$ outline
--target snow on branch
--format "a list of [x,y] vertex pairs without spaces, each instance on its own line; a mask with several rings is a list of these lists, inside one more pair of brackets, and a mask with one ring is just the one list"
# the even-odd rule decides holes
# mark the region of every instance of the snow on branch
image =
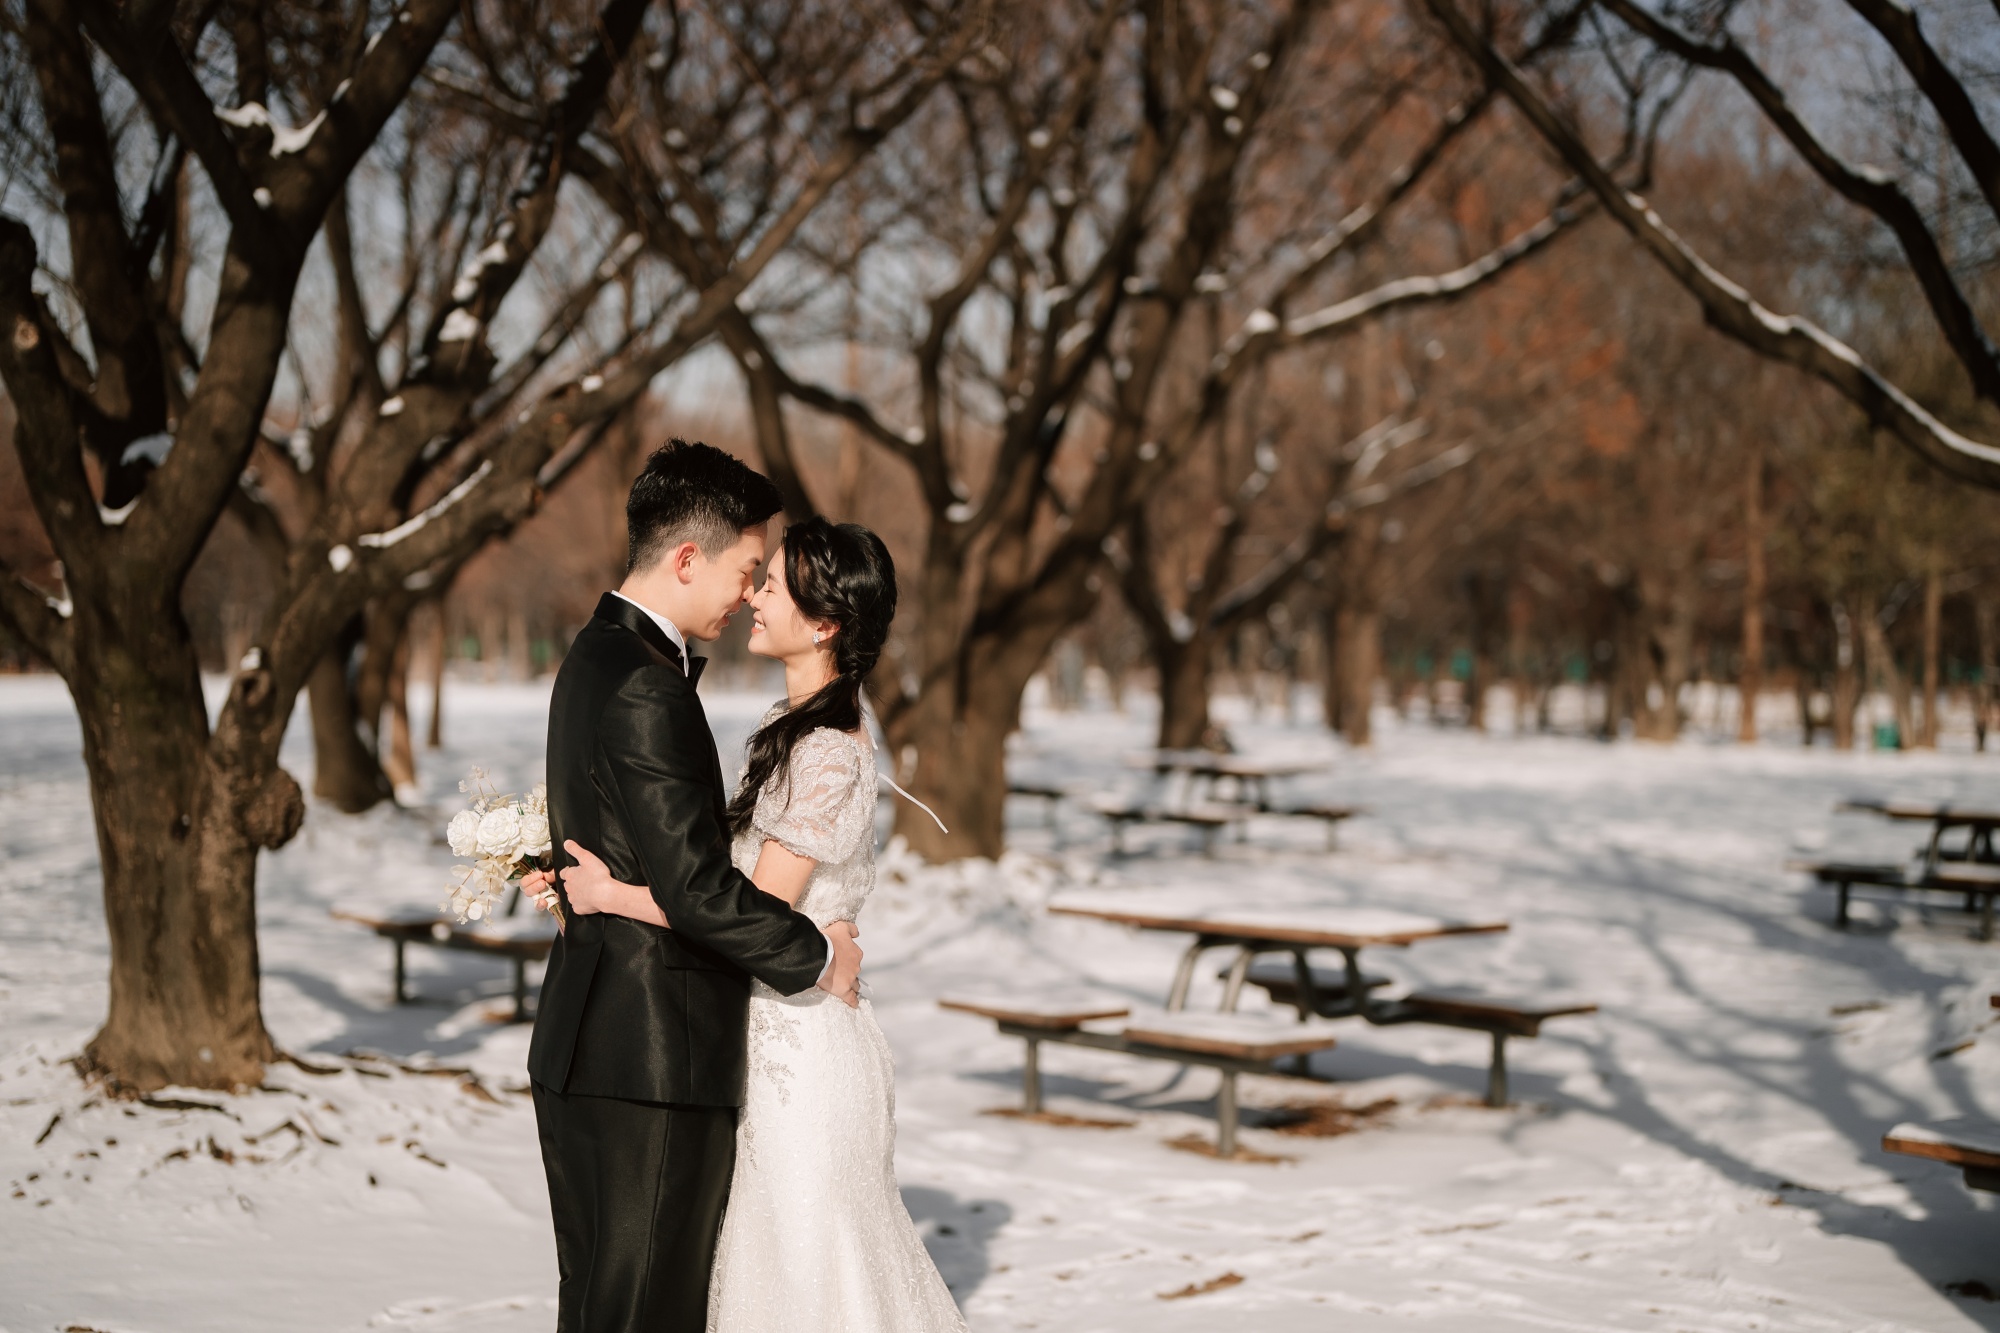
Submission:
[[1349,490],[1328,505],[1329,523],[1337,523],[1355,511],[1378,506],[1447,474],[1469,463],[1479,450],[1470,441],[1457,444],[1389,479]]
[[1629,26],[1665,50],[1695,66],[1722,71],[1734,80],[1821,179],[1853,204],[1872,213],[1895,234],[1940,327],[1981,397],[2000,405],[2000,358],[1919,208],[1889,174],[1871,166],[1849,164],[1815,135],[1772,79],[1726,31],[1706,43],[1669,24],[1633,0],[1606,0],[1607,7]]
[[1458,46],[1513,103],[1539,134],[1571,167],[1610,213],[1701,305],[1710,323],[1759,354],[1809,372],[1835,389],[1866,414],[1869,420],[1945,471],[1990,488],[2000,489],[2000,449],[1968,438],[1949,428],[1866,362],[1857,352],[1803,317],[1776,315],[1751,298],[1747,291],[1715,270],[1669,227],[1643,198],[1619,186],[1576,133],[1512,64],[1461,14],[1454,0],[1425,0],[1426,5]]
[[416,534],[470,495],[493,470],[493,462],[488,458],[475,471],[418,514],[401,524],[385,532],[362,534],[356,538],[356,545],[377,549],[387,549]]
[[1508,242],[1471,263],[1446,273],[1397,279],[1316,312],[1285,321],[1281,334],[1283,342],[1291,344],[1335,334],[1390,307],[1447,300],[1475,287],[1537,251],[1587,211],[1576,205],[1567,205],[1556,210]]

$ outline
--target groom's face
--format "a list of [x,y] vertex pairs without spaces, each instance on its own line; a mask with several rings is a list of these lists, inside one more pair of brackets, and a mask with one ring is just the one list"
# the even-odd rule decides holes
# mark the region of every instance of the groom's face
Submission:
[[721,635],[733,614],[746,605],[754,591],[755,574],[765,559],[767,524],[758,524],[742,531],[736,543],[711,558],[690,545],[690,557],[681,564],[686,623],[676,616],[676,624],[687,637],[711,642]]

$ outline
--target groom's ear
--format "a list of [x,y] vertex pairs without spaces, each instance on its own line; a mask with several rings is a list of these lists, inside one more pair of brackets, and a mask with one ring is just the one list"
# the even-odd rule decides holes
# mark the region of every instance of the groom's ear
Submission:
[[692,582],[695,574],[697,562],[702,559],[702,553],[698,544],[692,541],[682,541],[670,552],[665,563],[683,585]]

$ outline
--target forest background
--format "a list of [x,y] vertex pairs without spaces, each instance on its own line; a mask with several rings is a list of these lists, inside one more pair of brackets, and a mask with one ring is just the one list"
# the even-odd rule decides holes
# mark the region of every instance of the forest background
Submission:
[[[2000,506],[1991,311],[2000,171],[1983,112],[2000,33],[1987,6],[1896,7],[1864,0],[1641,7],[1625,0],[1458,11],[1445,0],[1406,3],[923,5],[548,3],[111,4],[10,0],[4,14],[0,397],[0,661],[61,669],[84,716],[113,932],[113,1015],[84,1063],[118,1084],[240,1082],[274,1054],[255,1011],[255,853],[288,841],[307,811],[275,755],[296,698],[311,716],[321,808],[357,813],[406,787],[441,718],[411,719],[408,681],[461,669],[520,679],[549,671],[623,565],[623,489],[664,437],[707,438],[771,472],[794,518],[817,512],[880,530],[903,570],[904,613],[871,693],[901,779],[943,810],[952,834],[904,821],[912,846],[938,858],[1000,851],[1003,747],[1032,678],[1074,704],[1086,679],[1159,693],[1161,745],[1228,744],[1206,706],[1218,687],[1292,704],[1308,685],[1347,742],[1366,746],[1381,702],[1484,729],[1504,696],[1516,729],[1549,728],[1558,686],[1585,686],[1592,732],[1674,740],[1702,683],[1790,702],[1806,743],[1931,746],[1954,699],[1983,745],[2000,703]],[[230,682],[212,719],[196,671]],[[1734,709],[1737,735],[1755,740],[1758,708]]]

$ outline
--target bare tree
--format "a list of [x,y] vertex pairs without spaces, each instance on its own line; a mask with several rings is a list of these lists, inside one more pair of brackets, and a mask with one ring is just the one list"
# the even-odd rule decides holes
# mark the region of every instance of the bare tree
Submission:
[[[509,57],[468,20],[444,46],[459,5],[413,3],[371,34],[365,6],[331,16],[278,5],[236,9],[226,32],[209,9],[32,2],[8,39],[5,58],[37,81],[51,221],[67,229],[66,259],[46,270],[63,301],[44,301],[34,290],[41,252],[28,222],[0,218],[0,373],[21,415],[15,437],[39,517],[61,561],[60,584],[0,583],[0,615],[67,679],[84,724],[112,937],[111,1010],[85,1061],[116,1088],[252,1083],[273,1052],[258,1006],[253,882],[257,849],[282,845],[298,829],[304,802],[276,757],[294,697],[372,604],[394,625],[399,604],[434,587],[491,536],[517,523],[659,371],[705,339],[854,159],[771,182],[783,202],[740,256],[697,291],[668,287],[617,335],[593,345],[575,336],[638,248],[612,236],[592,247],[589,220],[565,210],[562,185],[643,30],[645,78],[664,89],[680,75],[682,15],[632,0],[499,21],[538,40]],[[387,315],[360,298],[350,196],[384,126],[404,114],[444,135],[473,134],[463,116],[424,116],[410,95],[421,79],[490,106],[522,108],[469,205],[406,210],[407,226],[437,218]],[[280,575],[276,595],[211,730],[179,601],[183,578],[219,514],[232,504],[263,532]],[[324,235],[336,293],[334,375],[301,372],[322,328],[300,326],[295,307],[309,250]],[[185,275],[199,224],[225,228],[214,308],[203,328],[186,328]],[[587,241],[544,267],[553,291],[501,314],[552,234]],[[129,205],[119,186],[121,162],[151,166],[145,197]],[[496,334],[524,322],[531,336],[503,355]],[[215,200],[211,211],[190,202],[189,172]],[[271,410],[278,387],[298,398],[277,420]],[[898,67],[877,85],[899,92],[909,72]],[[450,161],[451,144],[419,156]]]
[[[1584,182],[1611,216],[1698,302],[1711,325],[1761,355],[1803,370],[1833,388],[1882,430],[1948,473],[1990,487],[2000,486],[2000,449],[1956,430],[1856,350],[1807,317],[1774,313],[1705,259],[1637,192],[1620,184],[1598,164],[1575,115],[1558,110],[1557,101],[1504,53],[1496,33],[1473,23],[1454,0],[1423,0],[1426,8],[1454,44],[1518,110],[1531,128]],[[1744,5],[1703,6],[1698,33],[1677,25],[1677,7],[1655,12],[1632,0],[1600,0],[1605,10],[1657,49],[1696,69],[1720,72],[1742,91],[1827,188],[1873,217],[1896,238],[1916,284],[1980,405],[2000,408],[2000,357],[1932,225],[1896,178],[1874,167],[1853,165],[1807,123],[1796,103],[1733,35],[1729,25]],[[1850,9],[1877,30],[1941,130],[1940,152],[1972,179],[1992,218],[2000,215],[2000,153],[1963,81],[1930,42],[1915,9],[1887,0],[1846,0]],[[1608,42],[1606,65],[1616,77],[1619,63]]]
[[[118,1088],[251,1082],[273,1051],[257,1010],[253,878],[257,847],[278,847],[298,829],[303,799],[277,759],[294,696],[362,633],[372,650],[361,701],[377,718],[410,604],[442,584],[487,540],[519,523],[665,368],[701,342],[873,140],[864,129],[841,154],[801,153],[798,171],[773,173],[755,234],[698,284],[661,283],[636,313],[628,279],[623,324],[598,337],[600,293],[629,272],[641,246],[565,207],[562,186],[615,87],[666,105],[705,78],[685,50],[728,52],[728,32],[686,33],[686,15],[669,7],[646,27],[647,0],[610,0],[565,22],[500,22],[512,45],[481,31],[472,11],[448,49],[439,46],[459,7],[406,10],[372,37],[361,9],[339,26],[299,24],[308,35],[335,32],[339,58],[277,62],[279,7],[212,35],[206,10],[179,28],[140,28],[144,15],[31,6],[19,48],[40,75],[90,357],[29,288],[37,257],[29,226],[6,219],[0,238],[0,317],[15,332],[0,369],[23,412],[19,438],[39,513],[64,563],[60,589],[10,582],[0,607],[69,680],[86,730],[112,935],[112,1011],[85,1059]],[[402,292],[383,315],[362,298],[348,197],[364,152],[397,112],[442,136],[501,126],[495,153],[464,155],[464,142],[423,148],[416,165],[475,161],[470,192],[403,215],[426,235],[407,249]],[[177,594],[189,560],[228,503],[261,532],[283,579],[210,734]],[[111,279],[145,271],[163,238],[143,228],[180,171],[180,141],[189,143],[230,224],[220,300],[203,336],[186,336],[154,287],[122,291]],[[158,131],[162,164],[136,233],[123,222],[104,107],[87,72],[92,41],[105,55]],[[332,362],[315,407],[301,366],[318,330],[296,327],[291,305],[315,234],[324,234],[336,297]],[[922,60],[851,73],[863,111],[935,75]],[[321,743],[355,737],[344,681],[327,681],[334,708]],[[543,289],[518,339],[512,296],[539,263]],[[285,369],[299,379],[290,422],[272,419],[272,391]],[[419,77],[445,103],[481,114],[431,114],[410,95]],[[79,423],[104,479],[98,491],[75,449]],[[257,93],[296,111],[297,130],[279,129]],[[218,110],[203,81],[234,82],[235,106]],[[119,323],[113,297],[142,305],[144,321]],[[544,259],[554,233],[582,242]],[[636,45],[642,73],[619,76]],[[288,83],[245,82],[293,68]],[[122,417],[101,406],[126,391]]]
[[[1354,518],[1467,463],[1476,451],[1464,441],[1407,462],[1398,455],[1428,433],[1426,421],[1392,416],[1334,450],[1322,465],[1331,494],[1320,503],[1318,519],[1238,581],[1234,574],[1255,518],[1255,503],[1269,491],[1282,457],[1273,439],[1258,439],[1239,481],[1203,521],[1194,515],[1181,532],[1208,543],[1179,597],[1170,597],[1159,579],[1176,565],[1161,558],[1148,509],[1137,508],[1120,541],[1109,550],[1122,594],[1140,626],[1160,678],[1161,711],[1157,743],[1164,749],[1200,745],[1209,733],[1210,674],[1216,649],[1275,606],[1340,543]],[[1198,485],[1179,493],[1197,501],[1212,497],[1214,491]]]
[[[1303,256],[1279,274],[1238,266],[1261,277],[1227,338],[1202,329],[1239,278],[1223,271],[1252,243],[1238,223],[1264,155],[1271,108],[1289,94],[1284,76],[1322,11],[1314,4],[1247,9],[1223,26],[1174,3],[1049,9],[953,68],[942,100],[869,175],[881,222],[861,229],[910,256],[896,270],[872,261],[872,252],[826,246],[828,282],[912,286],[922,295],[881,317],[871,335],[882,372],[862,393],[833,388],[810,375],[799,352],[784,352],[788,322],[747,311],[724,332],[749,384],[761,453],[802,513],[815,503],[793,454],[788,407],[841,419],[905,469],[924,518],[910,620],[877,682],[876,702],[903,780],[917,783],[953,831],[905,819],[899,829],[926,855],[998,854],[1004,739],[1016,726],[1022,690],[1057,638],[1096,606],[1107,545],[1220,416],[1235,387],[1276,350],[1331,340],[1392,308],[1451,299],[1546,244],[1572,216],[1560,210],[1456,271],[1395,282],[1292,316],[1351,241],[1373,229],[1376,203],[1338,219],[1300,218]],[[1390,181],[1389,203],[1409,184]]]

